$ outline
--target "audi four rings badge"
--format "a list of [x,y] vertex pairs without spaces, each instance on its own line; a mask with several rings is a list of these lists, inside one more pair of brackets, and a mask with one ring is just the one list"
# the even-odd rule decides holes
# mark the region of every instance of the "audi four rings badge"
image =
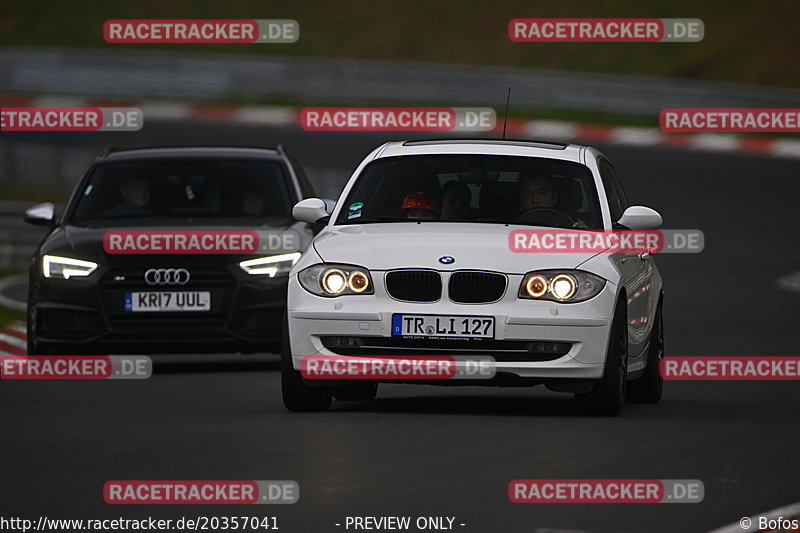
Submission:
[[145,272],[144,277],[146,283],[150,285],[184,285],[188,283],[190,279],[190,273],[185,268],[171,269],[159,269],[151,268]]

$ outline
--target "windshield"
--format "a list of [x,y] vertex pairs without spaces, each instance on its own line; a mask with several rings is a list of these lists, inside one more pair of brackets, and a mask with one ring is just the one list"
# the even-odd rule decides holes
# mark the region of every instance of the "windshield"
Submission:
[[116,223],[127,221],[140,224],[146,218],[159,219],[193,220],[199,218],[215,218],[232,220],[238,223],[269,223],[269,219],[289,220],[294,196],[288,186],[289,181],[280,162],[257,160],[223,160],[198,158],[186,160],[146,161],[106,163],[97,166],[79,194],[71,222],[78,223],[99,220],[112,220]]
[[588,229],[602,229],[602,218],[591,172],[586,166],[568,161],[528,157],[460,154],[456,155],[404,156],[381,159],[370,164],[364,169],[344,203],[336,224],[355,224],[404,221],[447,222],[483,222]]

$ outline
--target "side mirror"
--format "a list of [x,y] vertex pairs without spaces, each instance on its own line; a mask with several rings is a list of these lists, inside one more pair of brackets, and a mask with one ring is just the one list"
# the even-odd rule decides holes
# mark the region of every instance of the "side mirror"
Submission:
[[656,211],[648,207],[642,206],[630,206],[624,212],[618,223],[619,224],[633,230],[650,230],[659,228],[663,222],[661,215]]
[[53,203],[45,202],[32,206],[25,211],[24,218],[25,222],[35,225],[42,226],[47,226],[52,224],[55,219],[55,207]]
[[312,224],[321,223],[327,221],[329,214],[325,201],[318,198],[309,198],[296,203],[292,210],[292,215],[296,220]]
[[332,214],[334,209],[337,202],[336,200],[325,198],[322,199],[326,206],[326,210],[329,215]]

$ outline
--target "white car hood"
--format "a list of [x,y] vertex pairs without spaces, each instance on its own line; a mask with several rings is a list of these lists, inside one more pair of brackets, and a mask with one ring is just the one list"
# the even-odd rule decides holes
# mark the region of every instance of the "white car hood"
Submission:
[[[387,270],[412,267],[445,270],[475,269],[496,271],[511,274],[520,274],[539,269],[574,268],[597,254],[593,253],[516,253],[509,250],[508,237],[513,229],[536,229],[532,226],[492,224],[426,222],[418,223],[402,222],[339,226],[324,229],[314,241],[314,247],[324,262],[360,265],[371,270]],[[442,264],[438,259],[444,256],[451,256],[456,260],[451,264]]]

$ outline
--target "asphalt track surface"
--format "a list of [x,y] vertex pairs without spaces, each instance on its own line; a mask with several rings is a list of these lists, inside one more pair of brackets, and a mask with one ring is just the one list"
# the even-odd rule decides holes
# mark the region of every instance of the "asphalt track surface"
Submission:
[[[800,436],[800,385],[796,382],[668,382],[661,405],[628,405],[620,418],[593,418],[577,415],[570,397],[537,389],[495,389],[384,385],[372,403],[335,403],[330,413],[288,414],[281,404],[277,355],[155,356],[155,375],[147,381],[0,382],[0,506],[3,516],[81,518],[276,515],[283,532],[339,532],[345,516],[455,516],[458,532],[499,532],[562,530],[617,532],[707,531],[800,500],[798,440]],[[800,187],[797,161],[744,155],[599,145],[618,168],[633,202],[653,206],[663,214],[666,228],[699,228],[705,232],[706,246],[702,254],[662,255],[656,259],[665,281],[666,355],[798,355],[798,294],[779,289],[775,280],[800,269],[797,210]],[[306,165],[312,178],[328,196],[338,191],[362,157],[375,146],[399,135],[318,133],[215,123],[159,123],[132,134],[32,134],[25,140],[44,143],[83,144],[101,149],[109,143],[143,145],[221,144],[272,145],[282,142]],[[102,502],[103,483],[115,479],[293,479],[300,484],[300,502],[289,506],[112,506]],[[705,485],[705,500],[698,504],[511,504],[507,496],[508,483],[515,478],[602,478],[701,479]]]

